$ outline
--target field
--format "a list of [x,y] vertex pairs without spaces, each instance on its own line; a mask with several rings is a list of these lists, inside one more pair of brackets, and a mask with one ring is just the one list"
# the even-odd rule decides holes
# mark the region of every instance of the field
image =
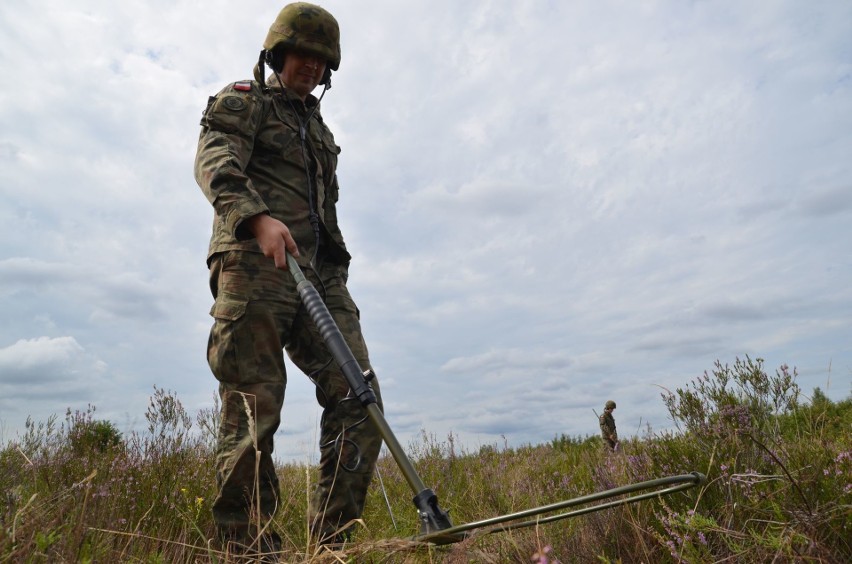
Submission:
[[[513,448],[495,444],[469,453],[451,436],[438,438],[425,432],[406,449],[423,481],[435,491],[457,525],[655,478],[697,471],[707,474],[707,484],[687,491],[533,527],[494,534],[476,534],[455,545],[437,546],[405,540],[418,532],[411,491],[393,459],[383,454],[362,521],[344,550],[332,553],[309,543],[305,516],[315,468],[299,464],[279,465],[282,509],[271,526],[285,539],[280,562],[492,562],[561,563],[576,562],[852,562],[852,397],[834,403],[818,389],[804,395],[796,383],[795,371],[783,366],[769,373],[760,359],[745,358],[730,365],[719,363],[702,376],[661,397],[678,431],[659,434],[648,428],[643,436],[622,441],[618,452],[607,452],[598,437],[555,437],[550,443]],[[217,419],[214,408],[190,416],[174,394],[156,387],[146,414],[147,430],[122,436],[110,422],[97,419],[95,408],[67,414],[64,421],[29,422],[26,434],[0,449],[0,562],[240,562],[238,558],[222,553],[214,540],[210,506],[214,491],[213,449]]]

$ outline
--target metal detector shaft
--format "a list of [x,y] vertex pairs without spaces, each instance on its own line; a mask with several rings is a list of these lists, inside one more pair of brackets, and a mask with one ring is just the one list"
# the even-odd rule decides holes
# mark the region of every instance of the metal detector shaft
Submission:
[[333,319],[321,296],[312,283],[306,279],[295,259],[288,252],[287,257],[288,269],[295,280],[301,299],[333,357],[339,366],[352,391],[359,399],[366,410],[370,419],[379,431],[387,447],[415,494],[413,500],[418,510],[421,527],[421,535],[450,528],[452,524],[447,514],[439,508],[436,494],[423,483],[389,426],[381,410],[378,406],[375,394],[368,382],[373,376],[372,372],[366,373],[362,370]]

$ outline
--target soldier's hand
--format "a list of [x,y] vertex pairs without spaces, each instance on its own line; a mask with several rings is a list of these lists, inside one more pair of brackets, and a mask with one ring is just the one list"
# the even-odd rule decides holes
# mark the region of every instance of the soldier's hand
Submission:
[[276,268],[287,270],[286,252],[290,252],[295,257],[299,256],[298,247],[287,226],[280,221],[266,214],[258,214],[246,220],[247,226],[254,236],[261,250],[265,256],[274,260]]

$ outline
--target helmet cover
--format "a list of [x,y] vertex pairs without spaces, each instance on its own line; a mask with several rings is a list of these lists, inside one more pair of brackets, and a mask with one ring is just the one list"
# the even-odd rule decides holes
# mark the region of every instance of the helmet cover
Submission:
[[323,58],[330,70],[338,70],[341,58],[339,26],[335,18],[327,11],[319,6],[304,2],[296,2],[287,5],[281,10],[270,28],[263,46],[264,50],[271,51],[277,47],[305,52]]

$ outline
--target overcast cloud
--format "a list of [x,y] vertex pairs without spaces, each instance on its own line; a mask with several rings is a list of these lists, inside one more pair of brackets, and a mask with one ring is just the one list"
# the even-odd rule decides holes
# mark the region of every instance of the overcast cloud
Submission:
[[[608,398],[618,401],[617,420],[622,435],[669,426],[659,392],[685,385],[719,360],[728,363],[746,355],[765,358],[767,370],[796,366],[805,393],[819,385],[834,400],[849,396],[852,373],[852,4],[845,0],[752,2],[668,0],[633,2],[331,0],[321,3],[337,17],[342,29],[342,61],[322,111],[340,143],[341,224],[353,257],[350,282],[383,391],[389,423],[404,445],[424,431],[442,438],[452,431],[464,445],[539,443],[559,435],[597,433],[595,414]],[[212,211],[192,178],[199,117],[208,97],[230,82],[249,78],[266,31],[282,5],[258,0],[6,1],[0,7],[0,186],[0,308],[0,439],[17,437],[28,415],[38,421],[92,404],[123,431],[144,429],[144,414],[154,386],[174,391],[190,412],[212,406],[215,384],[205,361],[210,302],[205,261]],[[284,459],[314,460],[318,412],[308,380],[291,368],[277,453]]]

